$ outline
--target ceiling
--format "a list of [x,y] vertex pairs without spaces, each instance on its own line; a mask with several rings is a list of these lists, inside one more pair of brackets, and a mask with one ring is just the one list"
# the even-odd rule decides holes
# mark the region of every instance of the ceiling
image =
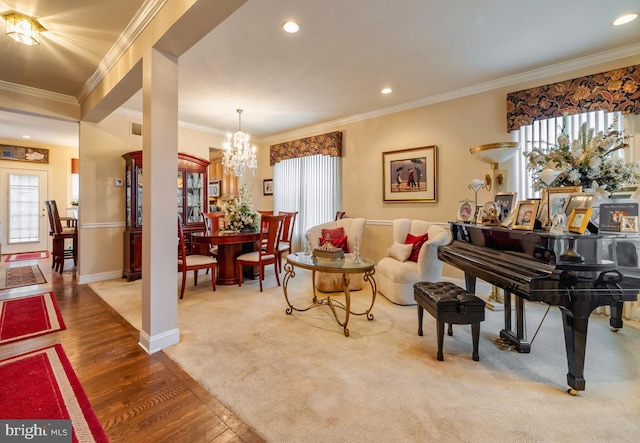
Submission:
[[[348,121],[383,114],[629,56],[640,54],[640,19],[619,28],[611,25],[612,20],[623,13],[640,11],[639,0],[483,0],[321,0],[250,0],[179,58],[179,118],[183,123],[220,134],[238,129],[237,108],[243,108],[243,130],[264,141],[273,135],[337,121]],[[0,12],[12,10],[34,15],[46,29],[40,46],[26,47],[0,34],[0,87],[17,84],[80,98],[91,76],[138,11],[154,0],[42,0],[20,1],[0,0]],[[0,111],[0,137],[18,139],[27,132],[33,140],[77,147],[77,124],[40,118],[32,123],[30,116]],[[285,34],[280,26],[287,19],[295,19],[301,27],[297,34]],[[122,107],[140,113],[141,97],[139,92]],[[394,89],[389,95],[379,93],[384,86]]]

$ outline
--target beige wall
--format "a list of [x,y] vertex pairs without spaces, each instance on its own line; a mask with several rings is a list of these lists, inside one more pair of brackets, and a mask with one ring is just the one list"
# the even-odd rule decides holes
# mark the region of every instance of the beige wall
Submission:
[[[71,158],[78,158],[78,148],[47,144],[34,142],[26,140],[16,140],[0,138],[0,144],[28,147],[49,149],[49,163],[47,164],[4,160],[0,160],[0,168],[44,171],[48,171],[48,199],[56,200],[61,216],[67,216],[65,208],[69,207],[72,195],[71,178]],[[7,214],[7,207],[4,198],[3,202],[0,206],[1,213],[0,220],[6,220]],[[3,231],[1,234],[3,239],[7,239],[7,224],[3,222],[2,227]],[[43,222],[48,224],[46,217]],[[51,246],[51,241],[49,238],[49,246]],[[44,214],[44,208],[42,208]]]

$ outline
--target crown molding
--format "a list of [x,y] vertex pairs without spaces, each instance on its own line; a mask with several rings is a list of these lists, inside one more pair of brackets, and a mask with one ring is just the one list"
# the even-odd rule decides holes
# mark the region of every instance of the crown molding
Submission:
[[78,101],[75,97],[32,87],[8,82],[0,80],[0,90],[3,90],[14,93],[28,95],[43,99],[49,100],[72,105],[79,105]]
[[[184,121],[179,120],[177,125],[181,128],[189,129],[221,136],[226,136],[227,132],[222,131],[214,128],[202,125],[195,124]],[[116,114],[138,119],[142,122],[143,116],[142,112],[124,108],[119,108],[114,111],[115,115]]]
[[78,100],[81,104],[104,78],[109,71],[125,53],[131,46],[136,39],[144,30],[165,4],[169,0],[147,0],[136,14],[104,58],[103,58],[96,70],[83,86],[78,95]]
[[361,121],[451,100],[488,91],[549,77],[567,72],[640,54],[640,43],[563,62],[490,81],[405,103],[361,114],[351,116],[275,135],[262,138],[260,143],[271,143],[300,138],[334,129],[337,127]]

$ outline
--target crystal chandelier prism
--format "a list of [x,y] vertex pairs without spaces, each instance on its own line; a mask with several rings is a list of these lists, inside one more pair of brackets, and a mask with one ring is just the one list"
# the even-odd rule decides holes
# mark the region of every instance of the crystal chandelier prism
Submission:
[[227,175],[232,174],[238,177],[242,177],[246,169],[251,169],[254,176],[257,165],[256,150],[256,146],[250,146],[249,139],[249,134],[242,132],[241,119],[242,109],[237,109],[239,120],[239,129],[232,135],[227,133],[227,141],[223,143],[223,152],[222,163],[224,167],[224,171]]

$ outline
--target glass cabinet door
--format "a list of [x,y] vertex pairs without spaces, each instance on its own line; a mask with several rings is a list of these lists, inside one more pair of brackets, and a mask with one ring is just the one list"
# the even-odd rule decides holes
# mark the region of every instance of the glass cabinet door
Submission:
[[143,214],[142,211],[143,189],[143,184],[142,169],[139,167],[135,167],[135,180],[137,180],[137,197],[136,201],[137,209],[137,227],[142,227]]
[[183,225],[186,221],[184,215],[184,180],[183,175],[184,177],[184,171],[178,171],[177,176],[177,211],[181,218]]
[[204,200],[204,174],[202,173],[187,171],[186,176],[187,184],[187,223],[196,223],[202,221],[202,216]]
[[131,214],[132,204],[131,200],[132,196],[131,167],[127,165],[126,170],[126,174],[125,178],[126,184],[125,192],[126,206],[126,228],[130,228],[132,224]]

